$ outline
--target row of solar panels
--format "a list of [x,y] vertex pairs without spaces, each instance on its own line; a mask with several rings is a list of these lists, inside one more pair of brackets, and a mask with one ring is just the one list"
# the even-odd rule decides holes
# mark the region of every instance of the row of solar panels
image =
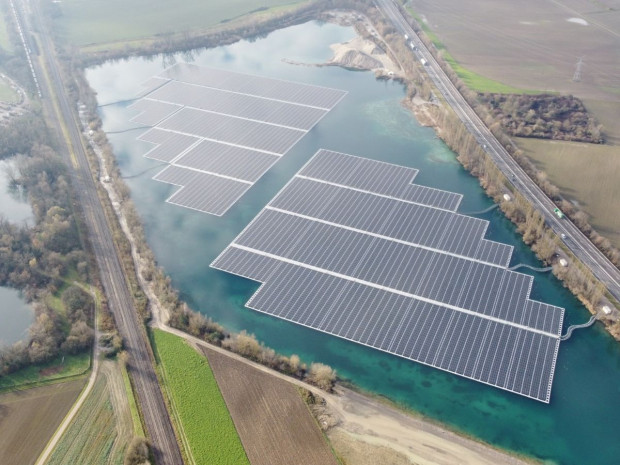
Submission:
[[539,400],[548,402],[563,319],[563,309],[529,299],[532,277],[507,270],[511,250],[508,246],[483,239],[488,222],[467,217],[438,205],[436,200],[422,201],[410,187],[415,170],[329,151],[320,150],[213,263],[213,267],[264,283],[248,303],[250,308]]
[[338,90],[187,65],[179,64],[147,82],[149,94],[131,106],[139,112],[132,120],[139,124],[153,128],[140,136],[141,140],[156,144],[145,156],[172,164],[153,178],[180,187],[167,202],[219,216],[225,213],[279,158],[290,150],[346,93]]

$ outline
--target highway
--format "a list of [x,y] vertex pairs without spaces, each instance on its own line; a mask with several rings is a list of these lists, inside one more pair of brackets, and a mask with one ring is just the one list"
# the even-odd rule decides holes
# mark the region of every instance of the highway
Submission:
[[55,117],[59,143],[72,178],[72,184],[83,213],[93,251],[96,259],[109,308],[112,312],[130,358],[128,366],[143,417],[148,437],[151,442],[156,463],[162,465],[178,465],[183,463],[181,454],[154,369],[149,346],[146,340],[146,334],[137,314],[105,214],[89,166],[81,135],[79,124],[66,94],[50,35],[38,9],[38,2],[17,3],[19,20],[27,38],[36,37],[41,55],[39,60],[33,57],[34,71],[39,78],[43,104],[48,116]]
[[416,47],[411,52],[415,54],[417,60],[425,59],[427,63],[424,67],[433,82],[446,101],[450,105],[469,131],[476,139],[506,177],[512,182],[515,187],[543,216],[547,225],[559,236],[564,235],[563,241],[576,257],[584,263],[616,299],[620,302],[620,270],[612,264],[568,218],[560,219],[552,212],[556,206],[523,170],[484,124],[441,68],[426,46],[406,20],[393,0],[376,0],[375,4],[403,36],[406,34]]

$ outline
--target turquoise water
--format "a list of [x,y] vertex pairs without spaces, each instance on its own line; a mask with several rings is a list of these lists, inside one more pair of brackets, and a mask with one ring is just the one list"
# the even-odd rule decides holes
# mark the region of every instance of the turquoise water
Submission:
[[28,328],[33,320],[34,312],[32,308],[24,301],[20,292],[14,289],[4,287],[0,287],[0,347],[7,346],[12,344],[20,340],[26,339],[28,334]]
[[[400,84],[375,80],[371,73],[354,72],[332,67],[322,68],[287,65],[282,58],[303,62],[320,62],[329,58],[328,44],[353,38],[353,30],[327,24],[309,23],[274,32],[265,38],[173,57],[139,58],[107,64],[88,70],[87,76],[103,104],[133,97],[139,92],[139,84],[175,59],[181,61],[190,58],[199,64],[344,89],[349,92],[345,99],[284,157],[221,219],[163,203],[174,188],[150,179],[158,170],[127,180],[134,201],[144,221],[148,239],[158,259],[188,304],[234,330],[247,329],[278,352],[299,354],[306,361],[320,361],[334,366],[340,375],[363,388],[389,398],[425,416],[480,439],[517,452],[564,464],[612,464],[620,462],[620,445],[615,436],[620,429],[620,418],[614,413],[620,410],[620,347],[598,325],[575,333],[569,341],[561,344],[550,406],[317,332],[246,309],[244,305],[256,289],[258,284],[211,269],[207,266],[320,147],[419,168],[418,183],[462,193],[464,197],[460,211],[479,211],[492,205],[474,178],[464,171],[448,148],[436,137],[432,129],[420,127],[412,116],[399,105],[405,91]],[[586,321],[590,314],[552,276],[532,273],[536,277],[532,297],[565,307],[567,324]],[[159,164],[142,157],[150,145],[135,140],[138,132],[110,135],[123,174],[127,177]],[[515,246],[512,263],[538,264],[530,250],[522,244],[512,225],[495,210],[483,216],[491,221],[487,237]],[[134,114],[123,104],[101,108],[105,129],[111,131],[137,126],[127,120]]]

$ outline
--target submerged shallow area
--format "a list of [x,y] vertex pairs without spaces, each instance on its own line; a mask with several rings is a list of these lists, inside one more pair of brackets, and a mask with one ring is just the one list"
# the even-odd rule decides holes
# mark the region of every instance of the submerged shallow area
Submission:
[[[620,408],[620,346],[598,325],[575,333],[571,340],[561,343],[549,406],[265,315],[243,307],[259,284],[209,268],[212,261],[320,147],[420,169],[416,183],[464,194],[459,210],[464,213],[480,211],[492,205],[474,178],[467,174],[432,129],[421,127],[399,103],[405,94],[402,85],[388,81],[376,81],[371,73],[355,72],[333,67],[321,68],[290,65],[283,61],[314,63],[328,60],[330,43],[346,41],[354,36],[353,29],[313,22],[276,31],[263,38],[196,52],[112,62],[87,70],[87,76],[102,105],[135,97],[140,93],[140,83],[176,61],[189,61],[197,64],[336,88],[349,91],[344,100],[249,190],[227,214],[220,218],[183,209],[164,202],[175,188],[150,180],[161,168],[159,163],[141,156],[152,146],[136,139],[141,130],[108,135],[145,227],[149,244],[181,295],[191,306],[233,330],[246,329],[280,353],[297,353],[306,361],[320,361],[332,365],[340,375],[361,388],[386,397],[429,418],[500,447],[562,464],[613,464],[620,455],[620,445],[614,435],[620,428],[620,419],[610,413]],[[566,308],[566,324],[584,322],[590,315],[553,275],[532,273],[535,277],[531,298]],[[523,244],[511,223],[495,210],[479,216],[491,222],[486,238],[515,246],[511,263],[539,264],[530,250]],[[135,115],[126,102],[102,107],[100,111],[106,131],[118,131],[136,127],[128,120]]]

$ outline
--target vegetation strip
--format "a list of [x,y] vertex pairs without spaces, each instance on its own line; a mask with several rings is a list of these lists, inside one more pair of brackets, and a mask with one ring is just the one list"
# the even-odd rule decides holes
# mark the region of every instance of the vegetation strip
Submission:
[[91,358],[90,353],[82,353],[75,355],[59,356],[49,362],[39,365],[33,365],[22,369],[12,374],[0,377],[0,392],[6,391],[27,389],[65,381],[85,375],[90,370]]
[[153,333],[153,348],[163,376],[164,387],[177,414],[172,416],[180,423],[179,428],[185,437],[190,452],[196,464],[225,465],[240,465],[249,463],[231,417],[207,360],[185,343],[180,337],[155,329]]
[[142,421],[131,382],[125,364],[121,362],[121,371],[126,394],[127,395],[130,411],[133,424],[134,434],[141,437],[145,437]]

